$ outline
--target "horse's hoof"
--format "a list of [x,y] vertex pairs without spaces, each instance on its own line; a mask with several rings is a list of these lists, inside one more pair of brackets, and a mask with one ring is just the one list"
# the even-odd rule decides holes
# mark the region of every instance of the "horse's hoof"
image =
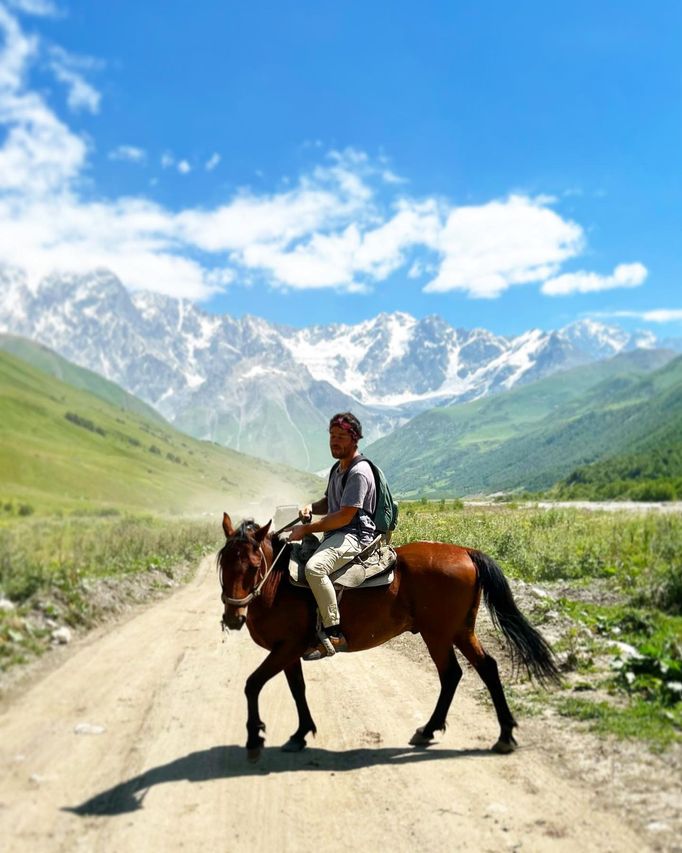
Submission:
[[424,728],[422,727],[417,729],[412,737],[409,742],[409,745],[426,747],[434,743],[433,737],[429,737],[424,734]]
[[249,762],[253,763],[257,761],[260,757],[265,741],[261,736],[256,739],[255,745],[249,746],[249,743],[247,741],[247,758]]
[[492,746],[492,751],[498,754],[509,754],[516,750],[517,744],[516,740],[512,737],[510,741],[500,739]]
[[306,746],[306,739],[296,739],[292,736],[287,742],[282,745],[281,751],[289,753],[294,753],[302,751]]

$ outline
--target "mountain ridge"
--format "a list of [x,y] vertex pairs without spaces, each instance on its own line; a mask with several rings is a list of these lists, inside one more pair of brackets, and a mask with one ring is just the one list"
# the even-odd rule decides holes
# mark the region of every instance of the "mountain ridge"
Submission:
[[645,416],[650,401],[679,386],[682,390],[682,358],[670,351],[652,350],[620,354],[612,359],[568,371],[490,398],[425,412],[366,450],[384,470],[399,494],[410,496],[470,495],[504,491],[545,489],[575,469],[632,446],[667,423],[663,407],[656,401],[656,417],[650,423]]
[[616,327],[582,320],[557,331],[530,330],[511,339],[480,329],[455,329],[435,314],[419,319],[402,312],[386,312],[356,325],[334,324],[298,329],[272,323],[252,315],[239,319],[226,315],[210,315],[191,302],[148,292],[129,293],[112,273],[101,269],[85,275],[53,275],[32,286],[16,271],[0,271],[0,330],[40,341],[64,357],[111,380],[156,409],[165,418],[196,437],[216,441],[242,451],[314,471],[328,464],[326,431],[329,416],[335,411],[351,409],[359,415],[370,443],[429,408],[485,397],[635,347],[652,347],[656,341],[650,333],[629,334]]

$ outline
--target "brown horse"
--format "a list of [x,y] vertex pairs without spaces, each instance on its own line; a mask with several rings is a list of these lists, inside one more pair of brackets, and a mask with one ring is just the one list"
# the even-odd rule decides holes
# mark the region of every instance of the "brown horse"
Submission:
[[[435,731],[445,729],[447,714],[462,673],[453,647],[457,647],[475,669],[490,692],[501,730],[493,751],[511,753],[517,744],[512,732],[516,724],[506,700],[495,660],[482,648],[474,629],[482,592],[494,623],[508,639],[513,658],[542,683],[558,680],[558,671],[548,644],[519,611],[500,567],[489,557],[478,551],[446,543],[414,542],[397,548],[398,560],[394,580],[389,586],[345,591],[340,604],[341,622],[351,653],[375,647],[404,632],[420,633],[438,670],[442,689],[429,721],[416,731],[409,743],[423,747],[432,741]],[[315,602],[309,590],[292,586],[288,581],[289,545],[269,532],[270,522],[262,527],[248,519],[235,530],[229,516],[224,513],[223,526],[227,541],[217,556],[224,607],[222,622],[227,629],[239,629],[245,623],[254,641],[270,653],[247,680],[245,690],[248,707],[246,747],[250,758],[257,758],[264,743],[265,726],[259,716],[259,693],[267,681],[283,670],[298,710],[299,727],[281,749],[294,752],[305,748],[307,733],[317,733],[306,699],[301,656],[314,639],[316,617]]]

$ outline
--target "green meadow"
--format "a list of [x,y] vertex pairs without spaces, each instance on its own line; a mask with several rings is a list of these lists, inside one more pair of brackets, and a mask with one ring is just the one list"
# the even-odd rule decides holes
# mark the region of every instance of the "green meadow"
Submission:
[[142,403],[132,408],[130,395],[112,402],[111,383],[103,383],[102,395],[68,384],[5,352],[0,352],[0,504],[8,514],[123,511],[181,515],[230,511],[258,511],[260,506],[294,502],[319,489],[320,480],[312,475],[243,455],[207,441],[200,441],[180,433],[157,415],[148,415]]
[[0,352],[0,625],[0,668],[26,661],[50,647],[56,628],[87,629],[113,612],[184,579],[196,566],[201,555],[215,550],[220,540],[222,511],[266,519],[277,503],[297,503],[320,492],[322,482],[313,475],[259,460],[180,433],[146,405],[96,374],[78,368],[46,349],[20,339],[5,340],[14,353]]

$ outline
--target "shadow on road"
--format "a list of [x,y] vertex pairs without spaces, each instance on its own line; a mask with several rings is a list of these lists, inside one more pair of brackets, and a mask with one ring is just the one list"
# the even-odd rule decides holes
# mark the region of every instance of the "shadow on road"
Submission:
[[482,749],[459,750],[437,749],[360,748],[343,751],[309,748],[297,754],[285,753],[274,747],[264,749],[260,758],[256,763],[248,762],[244,746],[229,745],[196,751],[163,765],[152,768],[143,773],[95,795],[78,806],[62,808],[63,810],[82,816],[100,815],[111,816],[128,813],[142,808],[144,799],[149,789],[156,785],[180,781],[201,782],[220,779],[315,770],[340,772],[381,765],[403,765],[476,756],[495,756],[490,750]]

